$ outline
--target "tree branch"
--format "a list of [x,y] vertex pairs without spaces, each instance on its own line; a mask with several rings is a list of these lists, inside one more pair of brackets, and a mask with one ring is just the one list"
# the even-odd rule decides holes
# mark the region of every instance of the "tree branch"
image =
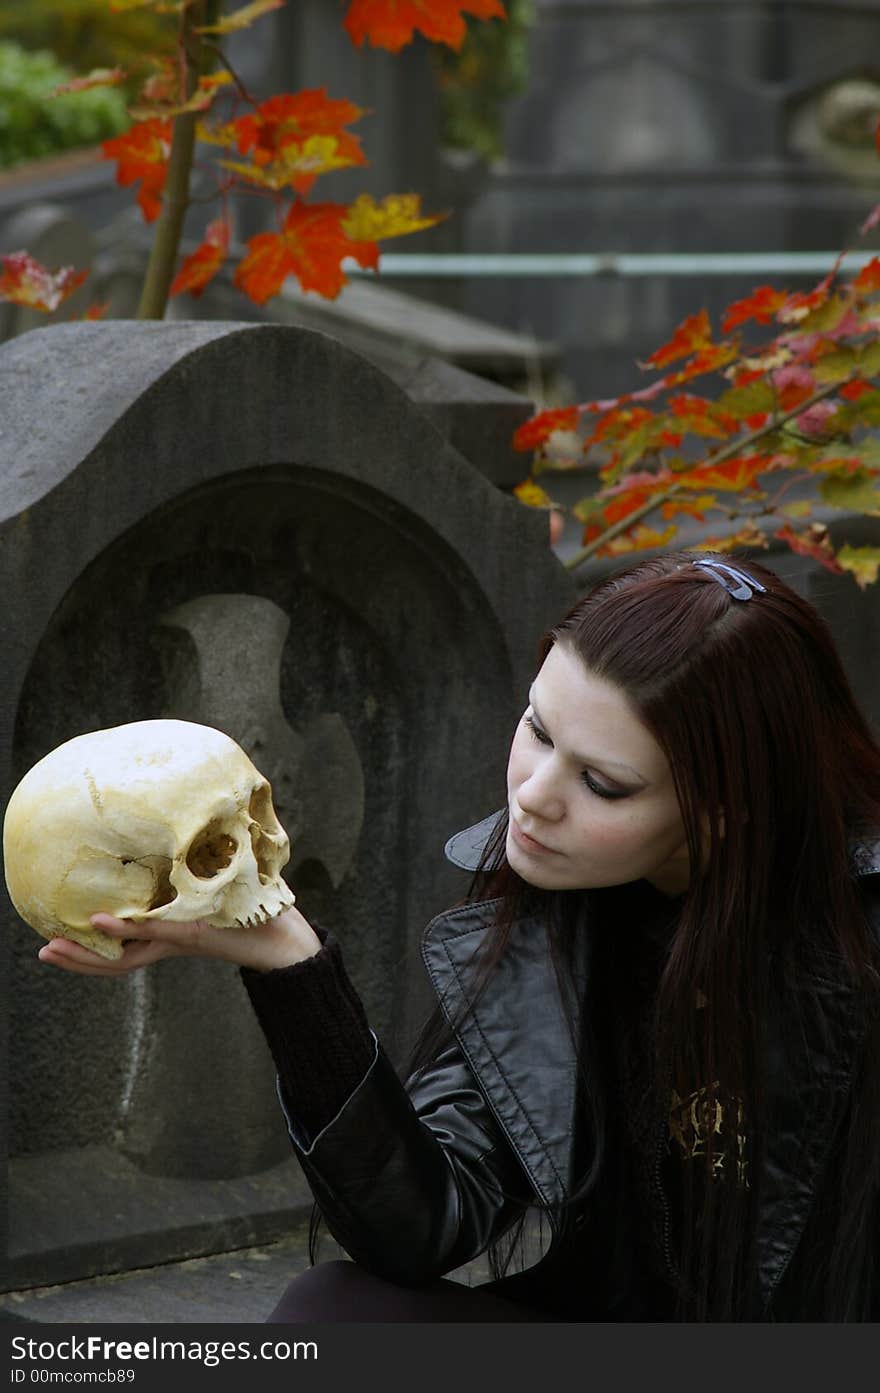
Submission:
[[[845,381],[825,385],[810,397],[779,417],[775,416],[765,424],[728,443],[695,467],[716,466],[737,455],[801,414],[818,402],[838,391]],[[624,518],[611,525],[599,536],[595,538],[578,553],[564,563],[569,570],[574,570],[588,560],[601,548],[683,490],[682,485],[674,482],[666,489],[655,494],[642,505]]]

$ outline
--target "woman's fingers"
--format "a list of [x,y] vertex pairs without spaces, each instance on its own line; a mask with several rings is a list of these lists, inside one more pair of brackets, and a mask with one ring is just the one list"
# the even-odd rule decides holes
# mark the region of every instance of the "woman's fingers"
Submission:
[[200,921],[148,920],[142,921],[122,920],[101,911],[89,917],[91,924],[115,939],[129,941],[148,941],[164,945],[167,955],[175,954],[180,955],[211,956],[205,947],[205,939],[217,931]]
[[40,961],[76,974],[116,978],[121,977],[138,968],[146,966],[169,955],[170,946],[154,942],[131,942],[124,945],[121,957],[117,959],[108,959],[68,939],[56,938],[44,945],[38,954]]

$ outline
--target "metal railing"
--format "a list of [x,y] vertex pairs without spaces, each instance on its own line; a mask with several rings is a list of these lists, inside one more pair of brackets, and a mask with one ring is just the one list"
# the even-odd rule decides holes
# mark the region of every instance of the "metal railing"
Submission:
[[[382,253],[379,262],[379,274],[388,277],[462,277],[481,278],[498,277],[521,278],[618,276],[622,277],[756,275],[821,275],[831,270],[837,260],[839,252],[807,252],[633,253]],[[841,275],[859,271],[880,252],[848,252],[841,266]],[[374,274],[346,262],[347,274],[366,276]]]

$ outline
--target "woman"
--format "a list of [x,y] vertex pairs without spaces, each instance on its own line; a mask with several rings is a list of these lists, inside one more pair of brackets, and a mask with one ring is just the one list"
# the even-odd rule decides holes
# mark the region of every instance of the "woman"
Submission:
[[[354,1263],[322,1264],[294,1281],[271,1319],[867,1321],[880,1318],[880,842],[880,751],[855,703],[830,637],[816,612],[762,565],[680,554],[653,559],[601,583],[551,632],[510,752],[506,811],[451,839],[450,858],[476,871],[469,900],[430,924],[422,950],[439,1001],[404,1087],[369,1029],[332,937],[314,930],[294,908],[254,932],[165,923],[139,926],[96,914],[94,924],[130,942],[113,964],[66,940],[52,940],[39,957],[66,968],[111,977],[176,953],[237,961],[275,1058],[290,1135],[325,1220]],[[503,1275],[524,1219],[535,1212],[550,1222],[550,1248],[536,1267]],[[471,1290],[440,1278],[489,1248],[497,1280]]]

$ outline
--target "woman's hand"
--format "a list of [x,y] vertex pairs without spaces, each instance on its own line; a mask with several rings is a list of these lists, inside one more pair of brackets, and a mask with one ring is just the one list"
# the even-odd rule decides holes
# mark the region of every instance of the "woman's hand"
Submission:
[[184,922],[160,920],[139,922],[117,919],[103,912],[91,916],[91,923],[111,937],[125,940],[121,957],[115,960],[107,959],[68,939],[55,938],[41,948],[38,955],[41,961],[74,973],[108,977],[122,977],[134,970],[171,956],[216,958],[263,971],[291,965],[313,955],[320,949],[321,943],[306,920],[294,906],[254,928],[216,928],[202,921]]

